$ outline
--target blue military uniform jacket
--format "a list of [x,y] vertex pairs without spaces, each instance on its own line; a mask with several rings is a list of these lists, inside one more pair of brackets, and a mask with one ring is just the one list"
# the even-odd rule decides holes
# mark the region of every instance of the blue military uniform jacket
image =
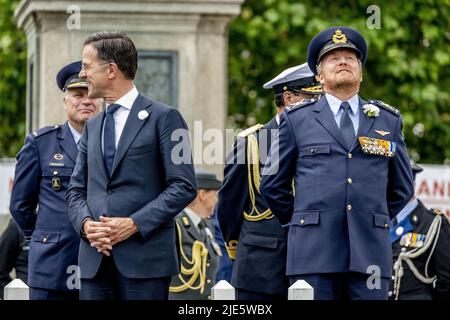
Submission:
[[[278,169],[274,174],[263,177],[262,194],[275,215],[283,225],[290,223],[288,238],[287,275],[346,272],[351,271],[370,274],[373,266],[379,267],[381,276],[391,278],[392,266],[392,256],[389,233],[390,221],[413,196],[412,171],[401,131],[402,127],[401,117],[396,109],[378,101],[370,101],[379,107],[378,117],[370,117],[363,112],[362,108],[367,102],[359,98],[360,115],[359,130],[352,146],[347,148],[325,96],[316,101],[308,102],[286,110],[280,124]],[[362,150],[361,136],[378,140],[363,139],[367,153]],[[295,199],[291,192],[292,177],[295,183]],[[271,150],[271,158],[275,154],[277,150]]]
[[[419,199],[415,208],[403,219],[392,227],[391,232],[391,238],[393,253],[393,260],[394,266],[398,265],[398,269],[402,268],[401,278],[399,272],[395,272],[396,267],[394,267],[394,275],[391,284],[390,299],[397,298],[401,300],[422,300],[441,299],[450,300],[450,226],[449,221],[440,210],[428,210]],[[417,271],[416,273],[426,278],[436,278],[428,284],[417,277],[408,264],[407,260],[409,260]],[[400,255],[404,256],[399,259]]]
[[10,210],[13,217],[27,239],[30,240],[28,285],[32,287],[55,290],[68,290],[67,280],[74,272],[71,267],[68,274],[68,266],[77,266],[79,236],[75,231],[69,219],[65,201],[65,197],[78,152],[77,147],[67,122],[60,126],[45,127],[27,136],[23,147],[17,156],[17,160],[13,190],[11,195]]
[[249,165],[248,152],[250,148],[250,139],[254,139],[259,150],[259,159],[254,158],[258,164],[265,163],[272,137],[271,129],[278,129],[278,124],[274,118],[263,127],[249,128],[252,133],[238,137],[233,149],[228,158],[224,174],[223,186],[219,192],[218,201],[215,210],[230,258],[234,259],[232,278],[232,285],[236,288],[259,293],[278,295],[287,294],[288,283],[286,275],[286,231],[282,229],[278,220],[272,213],[259,192],[260,180],[257,176],[263,171],[254,165]]

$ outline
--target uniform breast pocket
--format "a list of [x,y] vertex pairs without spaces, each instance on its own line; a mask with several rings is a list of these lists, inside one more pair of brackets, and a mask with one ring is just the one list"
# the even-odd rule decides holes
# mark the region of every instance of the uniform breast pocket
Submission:
[[150,152],[153,150],[154,144],[152,143],[148,144],[130,147],[128,151],[127,152],[127,156],[139,155],[142,154]]
[[56,167],[54,168],[47,168],[42,171],[42,177],[44,182],[49,184],[51,188],[55,191],[66,190],[68,187],[73,170],[73,168],[62,168]]
[[308,226],[314,225],[318,225],[320,221],[320,211],[318,210],[310,210],[306,211],[303,211],[295,212],[291,220],[291,226],[305,227]]
[[323,155],[330,154],[330,146],[329,144],[325,144],[323,145],[313,145],[301,147],[299,151],[299,156],[303,158],[306,157],[311,157],[319,155]]

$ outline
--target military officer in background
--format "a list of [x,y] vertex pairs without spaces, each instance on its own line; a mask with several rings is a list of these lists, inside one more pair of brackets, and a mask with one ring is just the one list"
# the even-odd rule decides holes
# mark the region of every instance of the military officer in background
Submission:
[[[418,198],[413,197],[410,201],[393,220],[393,226],[390,231],[393,253],[394,273],[389,294],[390,299],[407,300],[424,300],[441,299],[450,300],[450,224],[441,211],[434,209],[427,209]],[[412,162],[413,176],[423,171],[423,168]]]
[[217,194],[222,182],[218,180],[213,172],[200,168],[196,168],[196,178],[198,191],[197,196],[192,203],[187,206],[176,218],[178,248],[180,254],[181,270],[180,274],[172,277],[169,292],[169,300],[204,300],[211,299],[211,289],[215,284],[215,279],[222,253],[220,248],[215,239],[214,228],[214,224],[211,218],[214,207],[217,201]]
[[[332,27],[321,32],[313,38],[308,49],[308,65],[322,84],[325,93],[318,101],[311,101],[286,109],[280,125],[278,151],[272,146],[270,160],[279,171],[263,177],[261,192],[269,207],[282,225],[289,229],[287,249],[287,273],[292,284],[299,280],[304,280],[314,287],[314,299],[387,299],[392,269],[392,253],[389,235],[390,220],[406,205],[413,195],[412,173],[402,133],[402,121],[398,110],[380,101],[364,101],[358,94],[362,77],[362,68],[367,56],[367,44],[362,35],[356,30],[346,27]],[[292,193],[292,179],[296,189]]]
[[10,211],[26,240],[30,243],[29,256],[28,281],[31,300],[45,300],[78,299],[77,278],[78,274],[77,265],[79,237],[69,220],[65,199],[65,195],[78,153],[77,144],[86,121],[101,110],[101,99],[88,99],[88,84],[77,76],[81,69],[81,60],[62,67],[57,76],[57,85],[64,93],[63,103],[67,116],[67,121],[61,125],[43,127],[26,137],[24,146],[18,154],[13,187],[10,204]]
[[263,199],[260,193],[259,187],[272,137],[278,128],[280,115],[285,106],[294,104],[306,99],[312,98],[321,93],[321,88],[308,66],[304,64],[287,69],[264,85],[264,89],[273,89],[275,94],[275,102],[278,110],[276,116],[265,125],[258,124],[240,133],[227,159],[227,163],[224,173],[224,182],[219,194],[219,199],[215,210],[230,258],[234,260],[232,276],[232,284],[236,289],[238,300],[282,300],[287,298],[288,280],[285,275],[286,267],[286,231],[282,229],[277,219],[272,213]]

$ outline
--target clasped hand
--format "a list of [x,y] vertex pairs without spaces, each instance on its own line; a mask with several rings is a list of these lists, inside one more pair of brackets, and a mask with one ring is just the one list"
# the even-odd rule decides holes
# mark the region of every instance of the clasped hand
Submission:
[[131,218],[127,217],[123,218],[117,217],[108,217],[100,216],[100,222],[88,219],[83,225],[83,229],[92,247],[96,248],[98,252],[110,256],[113,245],[125,240],[138,231],[137,226]]

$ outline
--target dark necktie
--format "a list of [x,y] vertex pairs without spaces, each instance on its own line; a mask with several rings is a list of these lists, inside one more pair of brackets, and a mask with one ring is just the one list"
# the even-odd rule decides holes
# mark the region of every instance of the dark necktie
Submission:
[[206,245],[206,239],[207,237],[205,227],[206,229],[206,223],[203,219],[199,222],[198,227],[201,239],[201,241],[205,243]]
[[348,102],[342,102],[340,106],[343,110],[343,113],[340,120],[340,129],[343,136],[346,144],[349,149],[352,145],[355,138],[355,134],[353,124],[350,118],[349,113],[350,106]]
[[116,151],[115,142],[115,130],[114,113],[122,106],[118,104],[112,104],[107,107],[105,119],[104,132],[103,136],[104,142],[104,160],[109,176],[111,175],[112,167],[113,167],[114,159]]

